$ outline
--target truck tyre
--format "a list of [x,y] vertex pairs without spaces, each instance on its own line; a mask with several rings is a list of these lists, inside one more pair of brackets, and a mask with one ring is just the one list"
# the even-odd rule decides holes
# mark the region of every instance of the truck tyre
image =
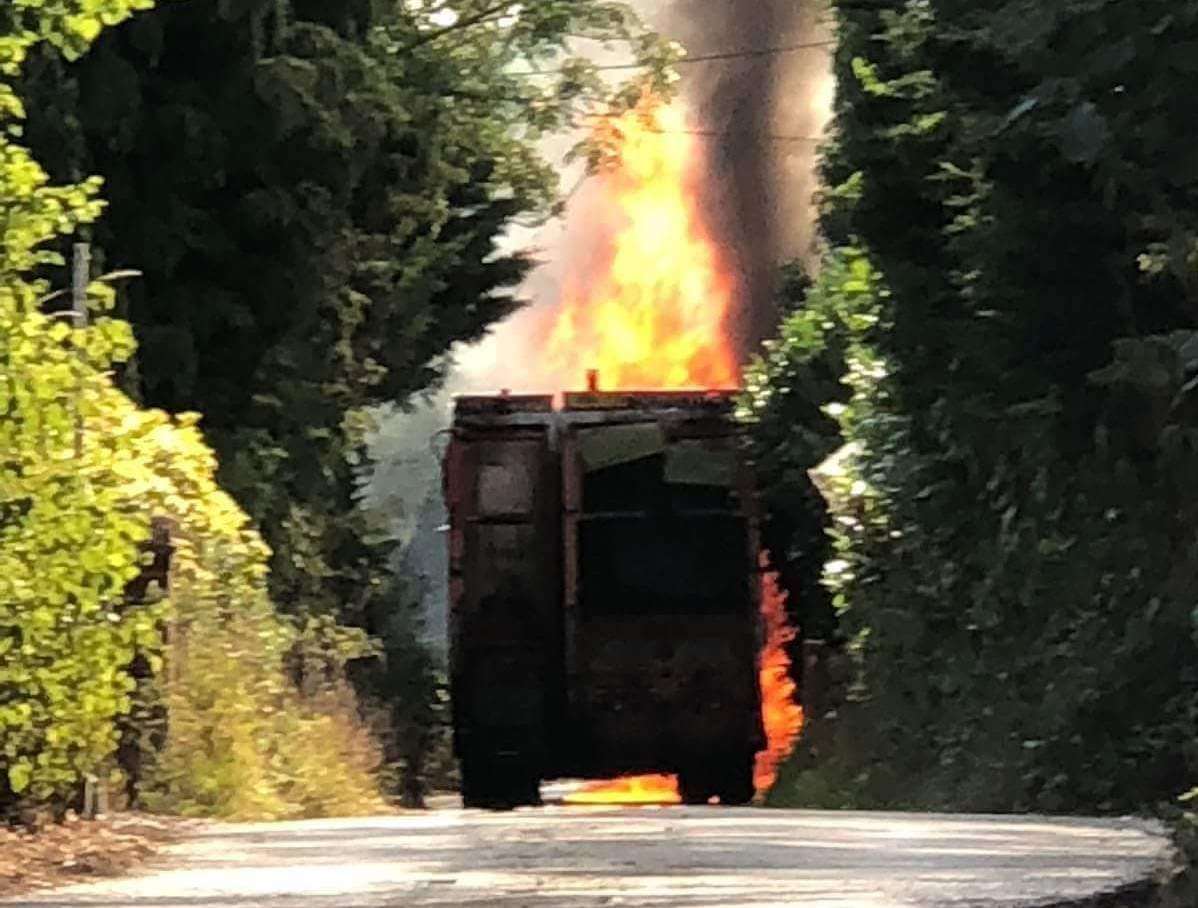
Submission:
[[495,759],[469,758],[460,762],[462,805],[467,808],[494,810],[509,810],[523,806],[536,806],[540,804],[539,779],[536,773],[521,764]]
[[743,806],[751,803],[755,793],[753,773],[755,761],[754,755],[729,761],[723,768],[717,792],[721,805],[728,806]]
[[679,793],[683,803],[689,805],[707,805],[713,797],[717,797],[722,806],[742,806],[751,803],[755,792],[753,781],[754,756],[729,758],[681,771],[678,776]]
[[678,785],[679,793],[682,803],[686,805],[706,805],[716,795],[715,786],[710,769],[706,765],[682,770],[678,774]]

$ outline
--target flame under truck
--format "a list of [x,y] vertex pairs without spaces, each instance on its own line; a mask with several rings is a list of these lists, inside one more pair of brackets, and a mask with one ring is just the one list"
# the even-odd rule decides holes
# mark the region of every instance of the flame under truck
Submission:
[[537,803],[542,778],[599,778],[642,773],[676,773],[684,802],[742,804],[752,799],[754,755],[764,744],[758,671],[760,583],[753,493],[731,392],[602,392],[567,393],[559,410],[549,396],[462,397],[456,401],[453,429],[443,468],[450,520],[450,661],[455,747],[466,806],[500,808]]

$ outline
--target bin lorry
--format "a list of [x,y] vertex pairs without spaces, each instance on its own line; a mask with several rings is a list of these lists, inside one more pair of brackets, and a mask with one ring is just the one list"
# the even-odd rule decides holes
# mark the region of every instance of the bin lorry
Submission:
[[602,778],[645,773],[675,773],[684,803],[746,804],[752,797],[754,756],[764,745],[759,681],[760,585],[754,492],[731,392],[600,392],[565,393],[561,407],[548,394],[458,397],[442,471],[449,519],[449,652],[454,741],[465,806],[501,809],[538,803],[540,781],[551,778]]

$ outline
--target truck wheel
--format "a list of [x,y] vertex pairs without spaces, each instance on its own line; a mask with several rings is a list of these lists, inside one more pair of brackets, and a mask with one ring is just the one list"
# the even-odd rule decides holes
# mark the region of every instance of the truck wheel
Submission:
[[752,802],[755,792],[753,773],[755,760],[753,756],[727,762],[723,768],[717,793],[722,806],[743,806]]
[[678,789],[683,805],[706,805],[716,793],[710,771],[705,767],[695,767],[678,772]]
[[742,806],[751,803],[755,792],[753,781],[754,757],[750,756],[731,759],[727,759],[704,766],[681,771],[678,776],[679,792],[683,803],[689,805],[703,805],[709,803],[711,798],[718,797],[722,806]]
[[509,810],[522,806],[536,806],[541,803],[538,776],[525,766],[505,761],[472,758],[462,760],[460,765],[462,805],[468,808],[495,810]]

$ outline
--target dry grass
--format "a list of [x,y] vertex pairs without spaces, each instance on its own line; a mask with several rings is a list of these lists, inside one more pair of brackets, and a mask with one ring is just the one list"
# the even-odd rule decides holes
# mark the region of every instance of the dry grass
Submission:
[[119,814],[96,820],[79,820],[70,816],[62,823],[48,824],[36,829],[0,827],[0,895],[8,896],[100,877],[123,874],[150,858],[160,849],[199,825],[194,821],[137,814]]

